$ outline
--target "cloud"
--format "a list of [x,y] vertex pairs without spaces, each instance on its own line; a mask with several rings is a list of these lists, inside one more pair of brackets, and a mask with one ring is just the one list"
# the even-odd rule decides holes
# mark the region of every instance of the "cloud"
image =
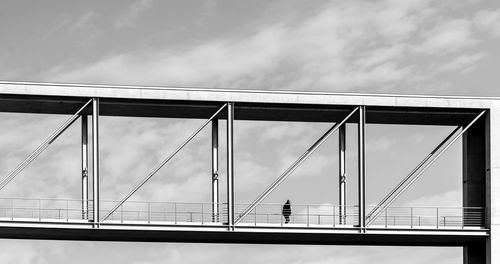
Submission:
[[470,72],[474,67],[485,55],[485,54],[481,52],[479,53],[471,54],[467,54],[461,55],[453,59],[447,63],[441,66],[436,70],[442,72],[465,73]]
[[415,51],[429,55],[439,55],[453,53],[473,45],[479,41],[475,39],[472,33],[472,22],[467,20],[458,20],[443,21],[429,31],[425,32],[422,36],[424,40],[421,44],[416,46]]
[[[482,40],[475,30],[477,26],[491,27],[496,20],[496,12],[479,13],[475,21],[455,17],[446,13],[433,1],[397,1],[385,0],[376,2],[352,1],[326,5],[320,10],[302,19],[285,19],[243,31],[239,35],[230,37],[216,37],[201,43],[179,47],[166,46],[157,50],[123,52],[109,55],[91,63],[73,67],[62,64],[55,66],[42,74],[42,80],[49,81],[95,83],[111,83],[136,84],[239,88],[307,90],[357,90],[386,91],[396,87],[410,90],[419,87],[428,87],[448,89],[449,86],[443,85],[441,74],[453,70],[469,72],[479,63],[486,53],[480,57],[478,51],[472,51]],[[151,1],[139,1],[130,6],[123,19],[118,19],[120,27],[130,27],[141,13],[151,5]],[[452,62],[444,55],[461,57]],[[470,55],[462,55],[467,51]]]
[[[92,24],[92,22],[96,15],[94,11],[87,11],[87,12],[83,14],[70,24],[68,29],[70,33],[75,34],[82,34],[87,31],[87,30]],[[60,27],[66,25],[65,20],[63,20],[59,26]]]
[[135,2],[128,6],[128,8],[119,15],[114,22],[113,26],[118,29],[131,28],[136,27],[136,23],[140,16],[153,4],[154,0],[140,0]]
[[458,207],[462,206],[462,194],[461,190],[451,190],[433,195],[426,195],[425,197],[421,197],[413,200],[404,202],[402,206],[441,206],[439,207],[448,206],[454,206]]
[[373,152],[381,152],[389,150],[392,146],[396,143],[395,140],[388,138],[390,137],[382,136],[368,142],[367,143],[367,150]]
[[[427,15],[418,13],[419,8],[426,9],[425,5],[410,1],[382,1],[379,7],[367,2],[355,1],[343,4],[327,6],[322,10],[302,21],[280,21],[243,34],[241,38],[221,38],[212,40],[199,45],[176,49],[168,47],[151,53],[139,52],[131,52],[108,56],[94,63],[71,69],[61,65],[44,74],[44,80],[79,82],[100,82],[109,83],[118,80],[130,84],[145,83],[193,86],[212,86],[256,88],[283,88],[320,89],[326,87],[352,87],[385,84],[404,80],[409,73],[413,65],[405,65],[399,61],[403,56],[419,22]],[[363,52],[371,56],[366,63]],[[374,8],[380,12],[373,12]]]
[[497,10],[484,10],[480,11],[476,14],[474,18],[474,22],[478,25],[480,29],[485,30],[485,31],[490,33],[495,37],[500,37],[500,9],[495,9]]
[[98,15],[94,10],[89,10],[77,16],[74,17],[64,14],[59,18],[57,23],[47,29],[44,33],[42,38],[46,39],[50,37],[55,37],[56,34],[66,35],[78,45],[87,44],[96,39],[103,31],[97,27],[96,22]]
[[[122,263],[146,263],[150,264],[163,263],[220,263],[221,258],[228,262],[235,262],[243,264],[270,262],[279,264],[284,263],[299,264],[312,263],[316,264],[325,263],[361,263],[388,264],[405,262],[410,264],[425,263],[456,263],[461,261],[462,248],[400,247],[366,247],[344,246],[340,247],[301,245],[247,245],[191,244],[140,243],[86,242],[64,241],[41,241],[11,240],[5,242],[5,249],[2,253],[2,263],[41,263],[64,263],[71,256],[73,264],[86,263],[90,262],[101,263],[117,262]],[[419,254],[420,258],[407,258],[413,254]]]

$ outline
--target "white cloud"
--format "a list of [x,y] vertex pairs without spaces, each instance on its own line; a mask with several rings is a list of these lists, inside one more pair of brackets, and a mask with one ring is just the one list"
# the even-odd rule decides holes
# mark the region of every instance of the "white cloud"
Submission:
[[377,152],[381,152],[389,150],[396,142],[392,139],[388,137],[384,136],[374,139],[367,142],[367,149],[368,151]]
[[415,51],[429,55],[439,55],[453,53],[469,47],[475,44],[478,40],[475,39],[472,32],[471,21],[463,20],[452,20],[450,21],[443,21],[429,31],[424,33],[423,36],[424,40],[422,44],[416,46]]
[[[132,51],[106,56],[95,62],[77,67],[58,65],[43,74],[42,78],[47,81],[107,83],[146,84],[209,87],[317,90],[350,90],[369,89],[373,91],[386,91],[394,87],[411,90],[417,87],[431,87],[434,93],[437,86],[449,89],[440,79],[440,73],[462,66],[460,71],[467,72],[476,66],[483,56],[463,55],[464,51],[477,55],[478,51],[470,52],[481,40],[474,29],[475,25],[491,26],[496,19],[496,13],[486,13],[474,22],[447,14],[433,0],[423,1],[406,0],[402,1],[383,0],[378,2],[354,1],[331,4],[301,20],[284,20],[241,32],[238,37],[214,38],[200,44],[175,48],[167,46],[158,50],[142,51]],[[133,26],[133,22],[152,2],[143,0],[131,5],[124,21],[119,23],[122,27]],[[449,56],[460,57],[453,62],[449,62]]]
[[[85,33],[92,24],[93,19],[97,16],[96,15],[94,11],[87,11],[70,24],[68,29],[70,33],[79,35]],[[67,23],[63,22],[65,21],[63,19],[62,25],[66,25]]]
[[119,15],[114,22],[114,27],[118,29],[129,28],[136,27],[136,23],[140,16],[153,4],[154,0],[140,0],[135,2],[128,6],[128,8]]
[[485,55],[484,53],[476,53],[474,54],[465,54],[454,58],[447,63],[443,65],[438,69],[437,70],[439,71],[457,73],[466,73],[470,71]]
[[475,15],[474,21],[480,28],[489,32],[495,37],[500,37],[500,9],[495,9],[497,10],[483,10],[479,12]]
[[[248,32],[240,38],[216,39],[200,45],[177,49],[166,48],[149,54],[142,52],[131,52],[110,56],[91,64],[71,70],[63,66],[55,67],[43,76],[47,80],[82,82],[104,82],[110,83],[120,80],[125,83],[149,83],[194,86],[212,86],[256,88],[284,88],[319,89],[336,86],[348,88],[369,85],[387,84],[404,80],[410,72],[412,65],[400,62],[418,25],[428,14],[418,11],[428,9],[427,2],[403,1],[382,1],[379,6],[368,2],[356,1],[343,4],[328,6],[318,13],[302,21],[283,21],[260,28],[253,32]],[[363,54],[368,54],[368,60]]]

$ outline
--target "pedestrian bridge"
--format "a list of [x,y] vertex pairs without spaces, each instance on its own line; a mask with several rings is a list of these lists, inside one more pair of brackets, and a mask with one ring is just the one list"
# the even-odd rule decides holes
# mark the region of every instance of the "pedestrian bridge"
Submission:
[[[74,200],[0,196],[0,219],[0,238],[173,242],[354,245],[464,246],[464,263],[500,263],[500,254],[492,250],[500,246],[500,98],[375,94],[361,94],[234,90],[169,87],[145,87],[15,82],[0,82],[0,112],[51,114],[66,115],[70,117],[19,164],[12,164],[12,170],[0,180],[0,191],[11,182],[77,120],[81,120],[81,169],[76,180],[81,184],[81,193],[69,196],[82,198]],[[108,201],[100,198],[99,116],[114,116],[200,119],[205,121],[183,141],[143,178],[138,178],[135,186],[118,201]],[[234,120],[252,121],[317,122],[332,124],[313,144],[304,147],[305,151],[268,186],[262,186],[262,192],[249,204],[238,204],[235,200],[234,181],[238,180],[234,167]],[[401,176],[400,181],[375,205],[366,202],[366,177],[376,181],[383,178],[366,169],[366,124],[385,125],[404,125],[447,126],[451,132],[422,159],[416,160],[414,169]],[[134,194],[152,178],[208,125],[211,125],[211,168],[207,168],[207,188],[211,190],[211,200],[198,203],[163,201],[134,201]],[[338,161],[338,172],[332,172],[332,177],[338,178],[337,200],[322,204],[292,204],[289,222],[284,219],[281,204],[266,204],[266,198],[275,190],[333,134],[338,138]],[[460,207],[395,207],[395,201],[420,178],[455,142],[462,142],[461,180],[462,184]],[[356,173],[346,174],[346,125],[355,126],[356,148]],[[219,130],[219,122],[225,125],[225,170],[223,175],[219,169]],[[346,180],[356,183],[353,205],[347,204]],[[218,180],[225,177],[226,186],[222,189]]]

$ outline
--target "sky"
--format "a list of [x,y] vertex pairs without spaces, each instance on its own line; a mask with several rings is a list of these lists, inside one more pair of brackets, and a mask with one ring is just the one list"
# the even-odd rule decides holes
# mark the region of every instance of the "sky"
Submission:
[[[500,96],[498,71],[500,58],[500,4],[496,1],[409,0],[347,1],[161,1],[157,0],[105,1],[46,1],[2,0],[0,11],[0,80],[50,82],[141,85],[308,91]],[[289,263],[392,263],[460,263],[462,250],[458,248],[227,245],[0,240],[2,263],[67,263],[66,258],[76,263],[95,259],[96,263],[118,262],[125,263],[219,263],[223,261]],[[150,119],[103,117],[101,121],[102,199],[119,200],[156,164],[178,145],[202,120]],[[236,203],[249,203],[332,124],[277,123],[236,121],[235,146]],[[367,127],[368,204],[375,204],[438,143],[453,129],[449,127],[375,126]],[[79,166],[79,127],[78,122],[2,191],[1,197],[42,197],[78,199],[80,195]],[[204,130],[180,155],[132,198],[139,200],[209,202],[210,144],[209,130]],[[266,201],[280,203],[289,198],[295,203],[312,204],[336,203],[337,142],[334,135]],[[30,114],[13,114],[1,113],[0,125],[7,128],[0,139],[0,175],[6,175],[67,117]],[[396,203],[402,205],[461,206],[460,141]],[[356,176],[356,127],[348,125],[347,174]],[[348,178],[348,204],[355,205],[356,178]],[[221,159],[221,173],[225,172],[225,160]]]

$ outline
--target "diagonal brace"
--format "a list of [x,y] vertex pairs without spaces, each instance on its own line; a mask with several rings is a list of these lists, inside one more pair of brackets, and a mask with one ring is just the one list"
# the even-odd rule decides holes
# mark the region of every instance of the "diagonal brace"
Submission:
[[104,221],[108,218],[125,202],[136,192],[150,179],[166,164],[186,145],[204,128],[227,106],[227,103],[221,107],[207,120],[193,133],[181,144],[165,159],[159,164],[130,192],[103,217],[100,221]]
[[375,206],[367,216],[367,219],[370,219],[375,212],[386,202],[403,186],[414,176],[416,172],[418,172],[421,167],[434,156],[434,154],[446,144],[461,128],[461,126],[457,126],[444,140],[442,140],[440,144],[433,149],[418,165],[394,188],[379,202],[377,206]]
[[25,168],[34,160],[46,149],[72,124],[77,120],[81,112],[93,101],[90,100],[84,104],[76,113],[69,118],[55,131],[38,147],[24,160],[11,172],[0,182],[0,191],[21,172]]
[[241,221],[261,202],[275,189],[307,159],[314,151],[346,122],[355,112],[359,110],[359,106],[353,110],[340,122],[336,124],[332,127],[325,133],[312,145],[287,169],[260,195],[259,195],[257,199],[243,211],[235,222],[236,225]]
[[[445,146],[424,166],[426,162],[434,153],[429,154],[419,165],[403,180],[403,183],[401,183],[394,189],[391,192],[387,197],[372,210],[367,218],[367,226],[374,222],[383,212],[385,210],[407,189],[428,169],[431,165],[457,141],[474,123],[486,113],[486,110],[483,110],[480,114],[475,117],[467,126],[450,141],[445,145],[443,143],[449,140],[450,137],[455,134],[459,127],[452,132],[435,150],[439,149],[443,145]],[[409,179],[418,171],[419,171],[410,181]],[[409,182],[404,186],[404,182],[409,180]]]

